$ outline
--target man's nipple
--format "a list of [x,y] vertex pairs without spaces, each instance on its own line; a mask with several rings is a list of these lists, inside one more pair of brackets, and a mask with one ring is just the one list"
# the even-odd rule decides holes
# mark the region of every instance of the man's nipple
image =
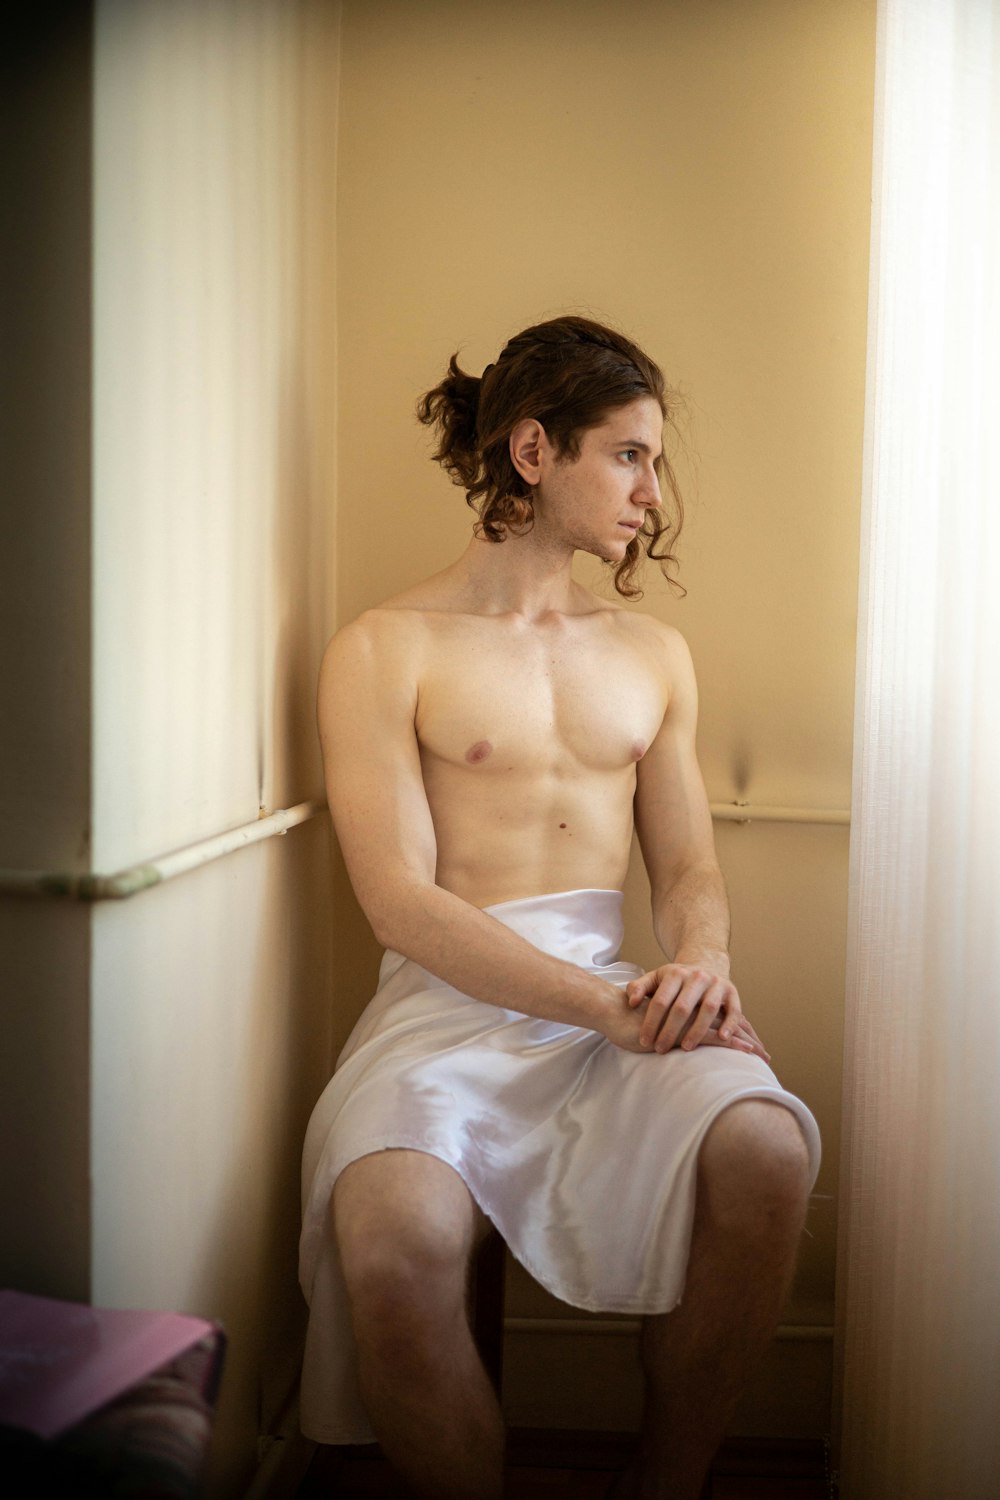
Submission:
[[465,759],[468,764],[475,764],[484,761],[493,752],[493,745],[487,740],[482,740],[473,744],[465,753]]

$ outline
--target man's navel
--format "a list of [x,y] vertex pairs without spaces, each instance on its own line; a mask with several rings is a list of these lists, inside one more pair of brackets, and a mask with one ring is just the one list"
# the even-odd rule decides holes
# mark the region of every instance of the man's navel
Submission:
[[483,761],[490,756],[493,750],[492,744],[487,740],[482,740],[473,744],[465,753],[465,761],[470,764],[476,764]]

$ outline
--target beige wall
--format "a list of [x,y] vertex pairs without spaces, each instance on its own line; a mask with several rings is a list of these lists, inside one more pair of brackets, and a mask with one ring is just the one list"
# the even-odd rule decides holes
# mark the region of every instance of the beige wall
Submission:
[[258,1437],[272,1431],[296,1382],[305,1310],[297,1284],[300,1150],[309,1112],[328,1075],[330,995],[328,836],[319,820],[127,901],[103,904],[96,910],[93,930],[92,1145],[93,1270],[91,1298],[98,1306],[167,1307],[221,1320],[229,1343],[216,1427],[210,1494],[241,1494],[258,1459]]
[[[322,792],[312,708],[319,655],[333,615],[327,517],[332,511],[334,219],[338,8],[318,3],[101,0],[96,13],[94,96],[94,864],[114,869]],[[310,1107],[327,1074],[330,1020],[327,831],[320,821],[234,855],[133,900],[95,911],[92,964],[93,1300],[111,1304],[167,1306],[222,1318],[230,1338],[211,1481],[213,1494],[236,1489],[254,1468],[258,1435],[294,1381],[296,1339],[304,1314],[296,1279],[298,1153]]]
[[286,6],[270,0],[159,0],[141,5],[105,0],[97,9],[95,94],[94,353],[94,860],[109,869],[245,820],[258,806],[281,807],[318,785],[312,701],[324,607],[333,420],[333,201],[336,121],[334,7],[305,0]]
[[[34,43],[47,89],[25,88],[17,121],[18,161],[35,209],[20,259],[27,283],[23,339],[32,396],[19,415],[32,422],[13,471],[27,518],[4,601],[19,630],[3,637],[4,667],[29,708],[9,784],[17,796],[0,864],[21,869],[114,871],[311,797],[323,788],[312,711],[319,654],[333,625],[334,239],[339,7],[319,0],[101,0],[93,8],[68,6],[82,32],[68,61],[45,12]],[[242,1494],[295,1380],[304,1309],[296,1281],[299,1151],[309,1111],[330,1070],[329,835],[322,818],[124,901],[91,906],[6,901],[2,950],[15,1024],[5,1031],[15,1129],[3,1133],[4,1202],[21,1204],[17,1235],[4,1249],[5,1283],[106,1305],[170,1308],[221,1320],[230,1338],[207,1491],[221,1497]]]
[[[411,409],[455,348],[476,373],[518,327],[564,309],[607,317],[646,344],[688,396],[689,413],[679,471],[690,505],[680,553],[687,598],[677,602],[654,575],[643,606],[681,627],[693,649],[702,693],[700,752],[712,800],[846,809],[849,800],[874,48],[874,0],[668,0],[620,5],[537,0],[479,3],[346,0],[344,15],[338,218],[340,422],[338,587],[340,620],[447,562],[464,544],[471,523],[461,495],[431,463]],[[788,1323],[829,1326],[832,1308],[847,829],[757,826],[720,828],[718,843],[733,897],[735,966],[750,1014],[770,1044],[781,1076],[816,1110],[827,1150]],[[581,1335],[557,1382],[546,1377],[545,1337],[523,1326],[511,1344],[510,1399],[518,1420],[594,1423],[605,1413],[579,1390],[557,1400],[551,1393],[589,1363],[593,1375],[610,1345]],[[775,1410],[771,1391],[757,1390],[743,1414],[744,1428],[824,1429],[829,1376],[828,1343],[814,1346],[812,1406]],[[343,982],[338,1029],[345,1030],[372,987],[374,951],[361,934]],[[635,869],[628,890],[628,950],[652,962],[643,874]],[[516,1273],[508,1312],[526,1319],[565,1313]],[[339,920],[341,946],[362,929],[355,913]]]

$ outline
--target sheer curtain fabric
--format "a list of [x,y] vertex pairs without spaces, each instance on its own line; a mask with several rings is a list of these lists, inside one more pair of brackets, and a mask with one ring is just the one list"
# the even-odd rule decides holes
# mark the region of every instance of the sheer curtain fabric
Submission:
[[1000,1493],[1000,440],[1000,4],[990,0],[879,0],[872,246],[849,933],[842,1222],[838,1277],[841,1492],[845,1500],[994,1500]]

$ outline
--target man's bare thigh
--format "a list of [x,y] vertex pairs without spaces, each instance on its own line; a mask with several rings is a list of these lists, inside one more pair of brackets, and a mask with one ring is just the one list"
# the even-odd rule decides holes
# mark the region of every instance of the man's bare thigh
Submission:
[[395,1147],[366,1155],[347,1166],[338,1176],[331,1198],[330,1221],[343,1253],[369,1245],[390,1243],[418,1254],[439,1254],[466,1261],[488,1232],[490,1224],[457,1171],[428,1153]]

